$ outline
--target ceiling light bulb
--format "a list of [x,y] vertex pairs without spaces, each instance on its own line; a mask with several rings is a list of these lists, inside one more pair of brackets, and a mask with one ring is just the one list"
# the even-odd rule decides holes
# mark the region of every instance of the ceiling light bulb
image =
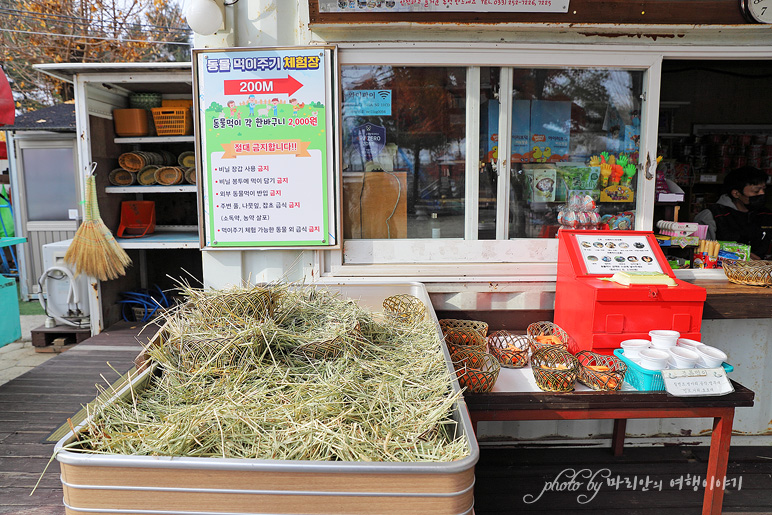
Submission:
[[193,0],[188,8],[186,15],[186,20],[191,29],[196,33],[202,35],[210,35],[215,33],[223,25],[223,16],[220,7],[216,4],[214,0]]

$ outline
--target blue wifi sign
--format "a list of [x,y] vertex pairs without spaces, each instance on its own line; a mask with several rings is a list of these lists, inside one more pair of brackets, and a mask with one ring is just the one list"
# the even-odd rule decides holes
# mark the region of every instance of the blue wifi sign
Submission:
[[391,90],[348,90],[344,92],[343,112],[343,116],[364,116],[383,115],[390,116],[392,113],[392,94]]

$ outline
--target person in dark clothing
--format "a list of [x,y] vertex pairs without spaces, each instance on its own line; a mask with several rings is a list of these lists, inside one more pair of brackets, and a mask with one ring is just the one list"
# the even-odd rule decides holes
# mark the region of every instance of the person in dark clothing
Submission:
[[709,226],[706,238],[724,241],[732,241],[751,245],[751,259],[765,259],[772,256],[772,211],[766,205],[765,189],[768,176],[757,168],[746,166],[732,171],[724,178],[723,193],[717,203],[698,213],[694,221]]

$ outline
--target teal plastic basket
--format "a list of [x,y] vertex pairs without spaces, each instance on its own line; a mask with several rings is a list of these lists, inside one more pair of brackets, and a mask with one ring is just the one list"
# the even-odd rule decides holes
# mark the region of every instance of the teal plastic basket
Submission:
[[[630,359],[625,357],[623,349],[614,349],[613,354],[623,361],[627,365],[628,369],[624,380],[631,386],[639,391],[665,391],[665,386],[661,371],[645,369]],[[735,368],[727,363],[722,364],[725,371],[730,374]]]

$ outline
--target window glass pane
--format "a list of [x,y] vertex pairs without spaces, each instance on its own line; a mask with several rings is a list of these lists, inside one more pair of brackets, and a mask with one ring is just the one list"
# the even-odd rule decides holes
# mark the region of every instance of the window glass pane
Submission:
[[77,208],[77,189],[73,160],[73,150],[69,148],[23,148],[22,153],[25,197],[27,209],[27,221],[69,221],[68,210]]
[[413,238],[464,238],[465,182],[465,129],[466,69],[461,67],[401,67],[368,65],[364,66],[343,66],[341,72],[343,92],[342,126],[343,204],[343,236],[347,239]]
[[[636,184],[635,177],[640,131],[640,99],[642,91],[643,72],[614,69],[590,68],[515,69],[513,83],[510,213],[509,237],[515,238],[554,237],[558,227],[558,213],[562,207],[567,221],[576,226],[602,220],[617,228],[633,229]],[[572,198],[581,201],[577,206],[565,206]],[[593,204],[598,207],[593,211],[586,209]]]

